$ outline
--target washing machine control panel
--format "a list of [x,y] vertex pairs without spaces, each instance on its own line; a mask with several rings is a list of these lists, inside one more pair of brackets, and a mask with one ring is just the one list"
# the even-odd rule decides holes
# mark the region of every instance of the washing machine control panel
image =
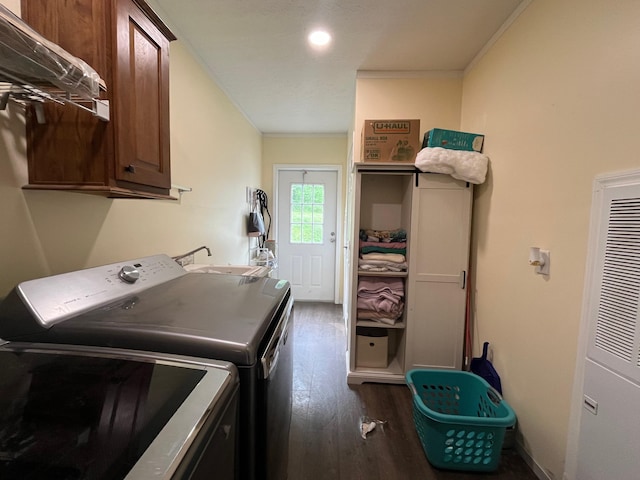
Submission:
[[34,318],[42,327],[47,328],[65,319],[94,309],[119,299],[182,276],[188,273],[168,255],[156,255],[42,278],[24,282],[17,286],[18,293]]

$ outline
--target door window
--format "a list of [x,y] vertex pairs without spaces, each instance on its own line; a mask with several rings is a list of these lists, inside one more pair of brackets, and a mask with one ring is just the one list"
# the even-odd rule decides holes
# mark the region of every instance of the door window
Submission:
[[291,184],[290,221],[290,242],[297,244],[323,244],[323,230],[325,199],[325,189],[323,184],[311,184],[295,183]]

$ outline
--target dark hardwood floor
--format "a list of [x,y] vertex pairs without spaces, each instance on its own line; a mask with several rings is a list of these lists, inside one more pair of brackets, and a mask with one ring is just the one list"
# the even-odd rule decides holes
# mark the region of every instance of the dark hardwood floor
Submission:
[[[346,379],[346,340],[341,306],[324,303],[295,303],[293,407],[291,427],[288,480],[383,480],[406,479],[440,480],[451,479],[474,479],[535,480],[536,476],[513,449],[504,450],[498,471],[491,473],[468,473],[439,470],[430,466],[425,456],[413,423],[411,394],[406,386],[378,384],[348,385]],[[381,427],[377,427],[363,439],[360,434],[360,421],[363,416],[386,422]]]

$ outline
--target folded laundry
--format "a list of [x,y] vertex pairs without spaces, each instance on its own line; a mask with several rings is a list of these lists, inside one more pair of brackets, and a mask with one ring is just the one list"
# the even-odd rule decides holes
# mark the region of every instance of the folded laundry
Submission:
[[368,253],[366,254],[362,254],[361,257],[364,260],[370,261],[377,260],[381,261],[398,263],[402,263],[406,262],[405,256],[401,254],[389,253]]
[[402,316],[404,305],[403,301],[404,293],[404,285],[402,279],[398,278],[382,278],[367,277],[359,279],[357,294],[357,311],[370,312],[359,318],[381,319],[394,320]]
[[396,253],[404,255],[406,254],[406,242],[378,242],[360,241],[359,250],[361,254],[368,253]]
[[400,296],[404,296],[404,285],[401,278],[382,278],[366,277],[360,279],[358,285],[358,294],[363,293],[379,293],[388,292]]
[[391,262],[368,262],[360,260],[359,263],[359,270],[367,271],[372,272],[392,272],[397,273],[406,271],[407,267],[407,263],[398,264]]
[[403,229],[387,230],[360,229],[359,234],[359,238],[364,241],[377,242],[405,242],[407,238],[406,230]]
[[389,325],[395,325],[402,314],[402,309],[395,313],[387,312],[381,312],[369,310],[361,309],[357,309],[357,318],[361,320],[369,320],[383,323]]
[[406,271],[408,266],[407,262],[397,262],[385,260],[367,259],[358,259],[358,267],[360,270],[381,271],[386,271],[399,272]]
[[374,247],[384,249],[406,249],[406,242],[384,242],[370,241],[366,241],[360,240],[360,248],[369,247]]
[[397,318],[402,315],[404,305],[401,300],[393,301],[387,298],[365,298],[358,295],[357,306],[358,310],[367,310],[383,314],[381,317]]
[[402,301],[402,297],[398,295],[395,295],[389,292],[359,292],[357,296],[357,305],[362,308],[366,308],[377,311],[389,311]]

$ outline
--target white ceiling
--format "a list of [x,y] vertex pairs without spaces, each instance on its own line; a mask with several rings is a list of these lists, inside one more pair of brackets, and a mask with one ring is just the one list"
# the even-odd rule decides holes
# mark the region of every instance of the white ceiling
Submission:
[[[498,31],[514,17],[528,0],[185,0],[148,0],[150,4],[172,29],[181,41],[187,42],[209,71],[216,82],[254,125],[264,134],[319,134],[347,132],[353,118],[356,73],[360,71],[389,72],[462,72]],[[323,52],[313,51],[305,42],[309,32],[319,26],[326,28],[334,37],[329,49]]]

